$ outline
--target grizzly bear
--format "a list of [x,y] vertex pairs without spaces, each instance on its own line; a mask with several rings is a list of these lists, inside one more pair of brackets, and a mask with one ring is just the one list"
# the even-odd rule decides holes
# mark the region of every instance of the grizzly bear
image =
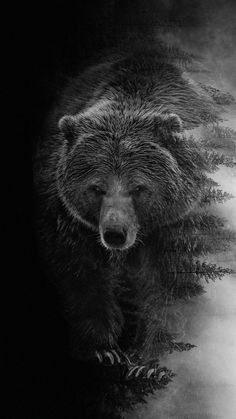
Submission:
[[[132,291],[145,308],[145,293],[141,294],[146,281],[155,281],[155,254],[152,250],[153,237],[161,237],[161,229],[182,219],[196,204],[199,195],[194,156],[183,132],[214,119],[211,100],[197,83],[192,82],[186,67],[188,59],[181,52],[160,43],[159,45],[146,45],[123,52],[112,53],[67,81],[67,85],[58,96],[56,103],[47,119],[38,147],[35,162],[35,181],[38,200],[38,229],[41,246],[48,276],[53,280],[60,293],[71,330],[73,353],[80,359],[97,357],[101,360],[106,356],[113,362],[122,356],[121,338],[127,326],[126,316],[122,301],[122,297],[128,287],[132,299]],[[129,281],[136,276],[137,281]]]

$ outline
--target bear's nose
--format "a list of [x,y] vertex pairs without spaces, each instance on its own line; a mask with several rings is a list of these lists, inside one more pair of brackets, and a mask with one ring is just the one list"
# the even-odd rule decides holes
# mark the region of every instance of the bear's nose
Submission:
[[105,231],[104,236],[103,236],[106,243],[111,246],[116,247],[121,247],[126,241],[126,236],[127,236],[125,231],[116,230],[112,229],[109,229]]

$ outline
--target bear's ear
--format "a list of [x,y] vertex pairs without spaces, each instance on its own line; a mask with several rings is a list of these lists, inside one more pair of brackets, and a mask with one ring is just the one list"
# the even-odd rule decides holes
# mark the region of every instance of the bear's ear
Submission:
[[160,127],[164,128],[169,131],[179,133],[182,131],[183,131],[182,121],[180,117],[177,114],[171,113],[167,114],[160,114],[156,116],[155,117],[155,127]]
[[71,144],[73,143],[75,139],[77,134],[76,123],[75,119],[73,116],[65,115],[59,120],[58,125],[58,126],[60,130],[64,135],[67,141]]

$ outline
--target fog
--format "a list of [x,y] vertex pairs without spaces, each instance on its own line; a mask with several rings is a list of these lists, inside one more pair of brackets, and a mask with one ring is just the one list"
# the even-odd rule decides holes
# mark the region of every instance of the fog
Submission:
[[[189,352],[171,354],[162,359],[161,363],[174,370],[177,375],[165,390],[161,390],[147,399],[147,405],[140,405],[126,418],[141,419],[232,419],[236,419],[236,274],[232,274],[214,282],[205,285],[206,295],[194,299],[183,310],[189,324],[188,329],[183,339],[186,342],[190,342],[198,346]],[[229,92],[236,98],[236,9],[230,2],[200,2],[199,7],[202,14],[202,21],[195,27],[179,27],[169,30],[164,36],[168,41],[177,43],[186,49],[203,57],[202,66],[209,69],[207,73],[201,72],[196,76],[199,81],[206,82],[213,86]],[[236,196],[236,169],[221,167],[212,177],[220,184],[222,189]],[[225,218],[227,226],[236,230],[236,197],[224,203],[215,205],[210,210]],[[210,256],[206,259],[221,266],[230,267],[236,271],[236,245],[232,245],[227,251]],[[236,107],[234,103],[225,111],[223,125],[236,129]],[[231,157],[236,157],[236,143],[235,154]],[[164,2],[169,4],[173,2]]]
[[[198,346],[189,352],[177,353],[167,356],[161,360],[163,364],[175,371],[177,375],[167,389],[159,391],[153,396],[149,398],[146,407],[139,406],[128,418],[163,419],[235,419],[236,415],[236,281],[236,274],[226,276],[220,281],[205,285],[206,294],[202,297],[196,297],[183,311],[190,321],[189,330],[184,336],[184,340],[193,343]],[[214,179],[221,184],[223,189],[236,195],[236,171],[226,168],[222,168],[214,175]],[[236,229],[236,197],[222,205],[216,205],[213,211],[227,218],[228,226]],[[236,270],[236,244],[226,252],[211,256],[207,259],[222,266],[227,266]]]

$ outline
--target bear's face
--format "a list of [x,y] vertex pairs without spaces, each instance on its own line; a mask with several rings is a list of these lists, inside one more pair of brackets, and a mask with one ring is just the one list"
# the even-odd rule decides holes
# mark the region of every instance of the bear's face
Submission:
[[[58,169],[58,192],[68,211],[77,219],[99,233],[100,241],[106,248],[124,250],[139,242],[144,234],[151,232],[153,228],[168,224],[170,218],[178,217],[178,200],[183,191],[183,181],[181,171],[176,160],[169,151],[158,142],[158,134],[153,132],[153,126],[148,121],[132,118],[122,119],[105,116],[97,120],[93,118],[64,116],[59,124],[64,140],[60,163]],[[176,125],[179,121],[172,115],[167,120],[171,118]]]

